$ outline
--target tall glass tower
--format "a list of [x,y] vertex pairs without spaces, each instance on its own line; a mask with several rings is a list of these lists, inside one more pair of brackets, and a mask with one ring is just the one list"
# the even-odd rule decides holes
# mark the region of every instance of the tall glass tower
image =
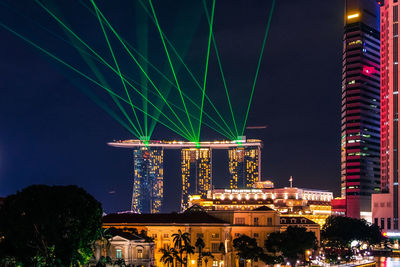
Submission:
[[232,148],[228,150],[229,165],[230,179],[230,187],[233,189],[242,188],[253,188],[253,186],[259,179],[260,169],[259,171],[260,163],[259,165],[260,157],[260,147],[258,146],[253,147],[242,147]]
[[181,162],[182,186],[181,210],[187,209],[189,201],[189,195],[200,195],[205,198],[208,190],[211,190],[212,186],[212,167],[211,148],[182,148],[181,153]]
[[371,194],[379,191],[380,185],[380,64],[379,5],[376,0],[345,0],[345,20],[343,44],[342,79],[341,133],[341,192],[346,204],[346,216],[357,218],[364,218],[371,222]]
[[163,197],[163,148],[153,148],[142,147],[134,149],[134,180],[131,210],[138,213],[159,213],[161,209]]

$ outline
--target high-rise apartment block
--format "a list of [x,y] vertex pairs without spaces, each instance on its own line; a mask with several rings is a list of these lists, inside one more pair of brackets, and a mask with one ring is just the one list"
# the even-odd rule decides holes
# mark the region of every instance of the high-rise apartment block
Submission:
[[132,205],[131,210],[138,213],[159,213],[161,209],[163,197],[163,148],[153,148],[141,147],[134,149],[134,177],[132,201]]
[[206,196],[208,190],[210,190],[212,185],[211,175],[212,171],[211,156],[211,148],[185,148],[181,150],[181,161],[182,183],[182,191],[181,206],[181,210],[184,210],[188,208],[189,195],[198,194],[204,196]]
[[341,131],[341,192],[345,202],[346,216],[371,220],[371,193],[379,192],[380,186],[380,73],[381,69],[380,60],[379,9],[379,5],[376,0],[345,0],[345,22],[343,43],[342,88]]

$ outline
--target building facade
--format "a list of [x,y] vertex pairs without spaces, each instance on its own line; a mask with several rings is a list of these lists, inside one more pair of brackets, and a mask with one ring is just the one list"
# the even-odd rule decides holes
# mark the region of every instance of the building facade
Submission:
[[[173,247],[173,235],[180,231],[189,234],[191,245],[194,247],[198,238],[203,239],[205,246],[202,251],[211,253],[214,258],[208,258],[208,266],[203,258],[201,266],[232,267],[239,266],[239,257],[233,247],[233,240],[243,235],[255,238],[259,247],[264,247],[264,242],[272,232],[284,231],[289,225],[294,226],[303,227],[310,231],[314,232],[319,242],[319,225],[302,217],[291,220],[290,219],[282,221],[280,213],[265,206],[252,210],[230,210],[206,211],[195,205],[182,213],[158,214],[138,214],[132,213],[110,214],[103,217],[103,228],[131,229],[136,229],[138,232],[145,231],[149,237],[154,238],[154,244],[155,266],[165,266],[160,261],[163,255],[159,248],[164,248]],[[187,262],[187,266],[200,266],[198,262],[199,256],[199,251],[197,247],[194,254],[188,256]],[[262,267],[268,267],[261,261],[256,262],[246,262],[245,266]]]
[[150,267],[155,266],[154,248],[155,246],[154,242],[146,240],[142,237],[123,229],[110,228],[108,233],[111,237],[107,240],[100,240],[95,243],[94,248],[94,259],[90,261],[90,266],[98,266],[96,265],[101,259],[101,257],[108,258],[112,261],[105,266],[114,266],[119,262],[124,262],[126,266],[137,266]]
[[381,83],[381,190],[382,194],[374,194],[372,198],[372,212],[373,222],[378,225],[390,236],[399,235],[399,189],[398,185],[399,171],[399,154],[398,150],[399,136],[399,125],[398,121],[399,103],[398,93],[399,87],[399,66],[398,68],[399,57],[398,52],[400,47],[398,39],[399,29],[398,25],[399,19],[399,5],[398,1],[381,1],[381,62],[382,66]]
[[255,210],[263,206],[269,207],[283,215],[294,216],[300,216],[305,217],[321,225],[325,223],[326,218],[331,215],[331,202],[334,193],[321,190],[304,189],[293,187],[285,187],[283,188],[263,188],[241,189],[216,189],[208,191],[206,199],[195,195],[190,197],[189,201],[189,205],[198,205],[209,211],[225,211],[229,210],[246,211]]
[[229,165],[230,181],[230,187],[234,189],[242,188],[240,189],[248,188],[252,188],[257,181],[259,181],[260,167],[260,147],[255,146],[253,147],[240,147],[232,148],[228,150]]
[[161,211],[163,196],[163,148],[153,148],[141,147],[133,150],[134,158],[134,180],[131,210],[138,213],[157,213]]
[[380,186],[380,74],[381,67],[380,62],[379,6],[376,0],[345,0],[345,20],[343,44],[342,87],[341,134],[341,193],[346,203],[346,216],[357,218],[364,218],[371,222],[371,194],[379,192]]
[[208,190],[210,190],[212,186],[212,180],[211,178],[212,170],[211,148],[185,148],[181,150],[181,163],[182,187],[181,210],[186,210],[188,206],[189,195],[196,194],[203,196],[206,196]]

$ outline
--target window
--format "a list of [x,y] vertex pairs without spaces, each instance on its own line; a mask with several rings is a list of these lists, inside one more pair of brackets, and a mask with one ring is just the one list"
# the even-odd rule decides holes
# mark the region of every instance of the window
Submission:
[[169,238],[169,234],[164,233],[163,237],[165,238]]
[[143,249],[138,249],[137,252],[137,257],[138,259],[142,259],[143,257]]
[[211,266],[215,267],[218,267],[218,261],[217,260],[213,260],[213,265]]
[[203,238],[203,233],[198,233],[196,234],[197,238]]
[[378,218],[374,218],[374,224],[378,226]]
[[391,228],[391,218],[387,218],[387,229],[390,230]]
[[116,257],[117,259],[121,259],[122,257],[122,250],[120,249],[116,249]]
[[254,233],[254,238],[258,238],[259,236],[259,234],[258,233]]
[[245,218],[241,217],[237,218],[235,218],[235,224],[239,224],[244,225],[245,223]]
[[157,234],[152,234],[152,238],[155,239],[157,239]]
[[268,217],[267,220],[267,225],[270,226],[272,225],[272,217]]
[[254,225],[257,226],[259,225],[259,219],[260,218],[256,217],[254,219]]
[[215,253],[219,252],[219,243],[211,243],[211,249],[213,253]]
[[219,238],[219,234],[217,233],[212,233],[211,237],[214,238]]
[[385,227],[385,222],[384,218],[381,218],[381,229],[384,229]]

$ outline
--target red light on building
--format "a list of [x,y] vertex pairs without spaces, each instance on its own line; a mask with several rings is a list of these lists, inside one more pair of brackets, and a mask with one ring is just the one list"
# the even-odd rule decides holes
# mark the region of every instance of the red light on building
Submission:
[[363,66],[363,74],[370,76],[378,72],[376,70],[374,67],[370,66]]

